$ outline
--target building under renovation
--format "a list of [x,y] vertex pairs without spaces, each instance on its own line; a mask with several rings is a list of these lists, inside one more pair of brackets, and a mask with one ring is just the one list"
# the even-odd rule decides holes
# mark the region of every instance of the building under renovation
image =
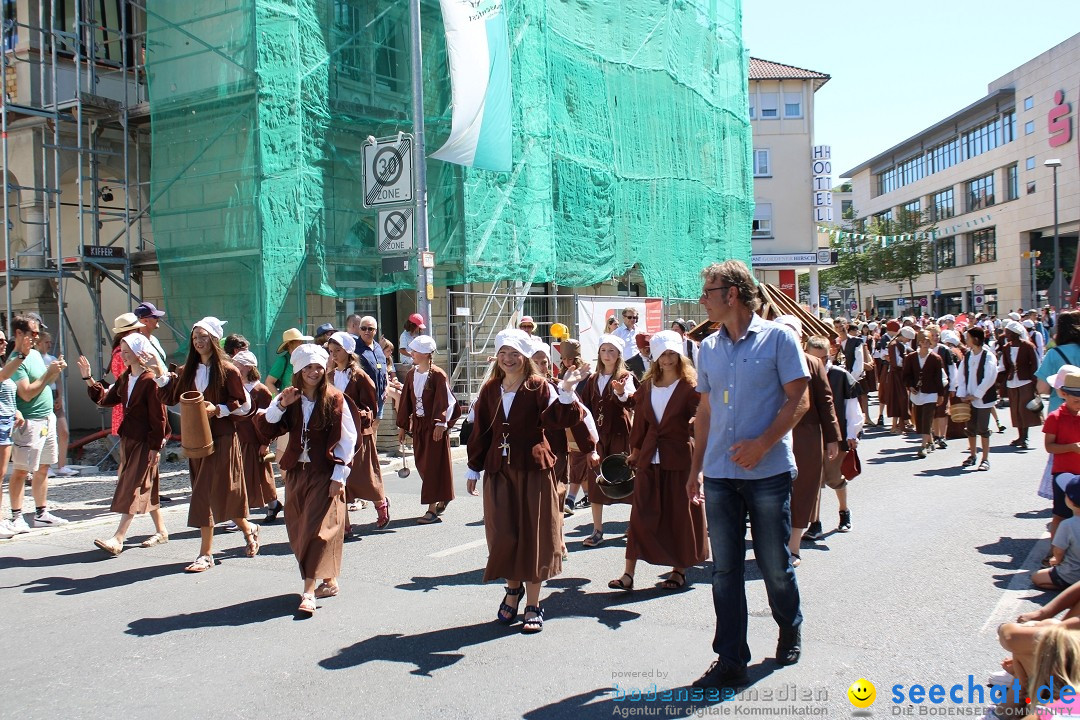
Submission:
[[[392,341],[416,305],[415,270],[385,273],[375,239],[375,212],[363,208],[361,147],[369,139],[413,130],[408,1],[382,0],[17,0],[4,2],[2,153],[6,179],[4,309],[40,311],[70,358],[82,352],[99,368],[109,363],[112,318],[146,299],[165,309],[173,337],[162,337],[167,349],[184,349],[190,323],[207,314],[227,319],[226,332],[244,333],[263,362],[269,362],[283,328],[341,321],[350,311],[375,315]],[[685,0],[681,2],[566,3],[555,0],[502,0],[508,22],[512,78],[513,170],[497,173],[427,160],[430,247],[435,256],[433,326],[449,367],[488,352],[480,338],[525,311],[539,323],[572,322],[577,295],[648,295],[672,304],[697,296],[701,266],[727,257],[749,261],[753,200],[747,76],[739,0]],[[424,112],[430,151],[450,133],[451,95],[440,6],[422,2]],[[77,392],[70,402],[74,427],[96,427],[99,415]]]

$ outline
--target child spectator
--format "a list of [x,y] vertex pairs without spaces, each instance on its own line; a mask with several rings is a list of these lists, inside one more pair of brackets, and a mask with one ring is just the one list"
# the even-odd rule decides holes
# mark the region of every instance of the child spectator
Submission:
[[[1048,414],[1043,426],[1045,448],[1052,457],[1051,474],[1055,479],[1062,473],[1080,474],[1080,390],[1080,371],[1063,369],[1054,378],[1058,396],[1064,401],[1062,405]],[[1072,510],[1066,505],[1062,485],[1057,482],[1052,482],[1053,502],[1053,513],[1050,527],[1051,535],[1055,535],[1059,523],[1073,516]]]
[[[1053,537],[1050,567],[1038,570],[1032,576],[1032,581],[1035,586],[1043,589],[1059,591],[1080,580],[1080,519],[1074,515],[1059,524]],[[1065,473],[1055,479],[1056,485],[1063,486],[1064,501],[1070,510],[1075,513],[1080,507],[1080,475]],[[1047,446],[1052,445],[1048,435]]]

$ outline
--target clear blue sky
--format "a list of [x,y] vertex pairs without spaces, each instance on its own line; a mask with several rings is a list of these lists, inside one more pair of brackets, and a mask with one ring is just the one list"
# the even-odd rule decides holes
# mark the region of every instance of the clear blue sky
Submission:
[[[843,173],[987,94],[987,84],[1080,31],[1080,0],[1017,2],[1010,0],[858,0],[839,0],[823,3],[787,0],[743,0],[743,30],[745,45],[752,56],[827,73],[833,78],[816,94],[815,143],[831,145],[835,183]],[[1077,88],[1066,88],[1074,109],[1078,106]]]

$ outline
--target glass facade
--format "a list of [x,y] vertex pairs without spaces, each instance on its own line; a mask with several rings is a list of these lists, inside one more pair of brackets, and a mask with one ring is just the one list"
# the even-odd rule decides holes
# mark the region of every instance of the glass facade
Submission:
[[1005,169],[1006,176],[1005,201],[1018,199],[1019,195],[1018,164],[1012,164]]
[[995,204],[994,193],[994,181],[993,172],[986,175],[967,182],[966,184],[967,196],[967,206],[966,210],[969,212],[979,210],[991,206]]
[[952,187],[936,193],[932,197],[930,210],[931,214],[931,221],[934,222],[950,218],[955,215],[954,191]]
[[988,228],[971,233],[972,264],[984,263],[996,261],[996,237],[995,228]]
[[956,239],[954,235],[953,237],[939,238],[936,242],[936,261],[938,269],[952,268],[956,266]]

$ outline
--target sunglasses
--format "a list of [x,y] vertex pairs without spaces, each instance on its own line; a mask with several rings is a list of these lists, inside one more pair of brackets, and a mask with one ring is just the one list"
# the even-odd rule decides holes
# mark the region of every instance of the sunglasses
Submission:
[[361,332],[372,332],[376,330],[376,328],[375,327],[367,326],[362,326],[359,328]]
[[626,319],[635,320],[639,319],[639,315],[624,315],[623,317]]

